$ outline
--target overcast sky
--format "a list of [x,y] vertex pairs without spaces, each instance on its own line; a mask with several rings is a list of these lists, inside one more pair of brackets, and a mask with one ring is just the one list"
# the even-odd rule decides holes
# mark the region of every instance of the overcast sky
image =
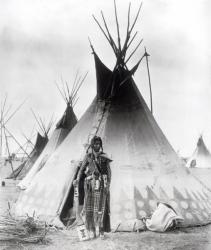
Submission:
[[[100,10],[103,10],[112,34],[116,37],[116,30],[112,0],[59,0],[0,0],[0,96],[1,102],[8,92],[8,105],[13,104],[13,109],[26,99],[24,106],[8,124],[9,129],[17,136],[18,140],[23,141],[21,130],[29,135],[35,122],[29,108],[32,108],[44,118],[49,119],[53,112],[58,120],[66,107],[56,88],[54,82],[61,83],[61,75],[71,86],[78,68],[81,74],[89,73],[79,94],[80,98],[75,108],[75,112],[79,118],[87,108],[96,93],[96,85],[94,63],[88,41],[89,35],[96,51],[105,64],[112,69],[116,60],[110,47],[92,18],[92,13],[100,19]],[[190,155],[194,149],[198,136],[203,133],[205,142],[211,151],[211,75],[210,71],[211,65],[210,33],[211,28],[210,1],[198,0],[144,0],[141,16],[135,28],[139,31],[138,38],[144,38],[143,45],[137,52],[129,64],[130,69],[143,54],[143,46],[147,47],[150,57],[150,68],[153,91],[154,115],[158,123],[174,148],[184,155]],[[146,65],[142,63],[135,76],[136,82],[145,99],[149,104],[149,92],[148,87]],[[119,21],[121,28],[121,35],[124,39],[129,0],[117,0]],[[131,0],[132,5],[131,14],[133,18],[141,1]]]

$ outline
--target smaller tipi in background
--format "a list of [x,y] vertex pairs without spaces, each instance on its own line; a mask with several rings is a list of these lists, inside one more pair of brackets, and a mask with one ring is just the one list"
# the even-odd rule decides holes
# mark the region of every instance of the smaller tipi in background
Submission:
[[211,155],[204,142],[202,135],[201,135],[198,140],[196,149],[194,151],[192,155],[188,160],[186,166],[189,168],[211,168]]
[[67,106],[65,111],[62,117],[57,124],[55,129],[52,134],[45,148],[42,153],[28,173],[25,177],[18,185],[21,189],[26,189],[34,177],[43,167],[50,156],[63,141],[76,124],[77,122],[77,118],[73,110],[74,107],[78,100],[77,94],[85,79],[87,75],[87,73],[82,77],[78,77],[78,73],[77,72],[71,92],[70,90],[67,83],[62,81],[63,85],[61,89],[57,84],[57,87],[59,91]]
[[20,180],[24,178],[40,155],[48,142],[48,135],[51,128],[53,124],[53,120],[51,119],[48,125],[46,126],[44,122],[40,117],[35,117],[37,116],[33,113],[38,124],[40,132],[37,132],[37,136],[35,144],[33,149],[24,162],[6,179],[15,179]]

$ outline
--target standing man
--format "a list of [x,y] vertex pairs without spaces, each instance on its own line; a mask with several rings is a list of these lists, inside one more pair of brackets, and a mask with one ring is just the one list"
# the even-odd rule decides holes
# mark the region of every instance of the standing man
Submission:
[[[83,211],[85,218],[85,225],[90,234],[94,237],[99,234],[101,238],[104,238],[104,232],[110,232],[110,193],[111,173],[110,164],[111,160],[103,151],[102,139],[98,136],[94,136],[88,149],[85,158],[77,176],[77,178],[74,184],[79,186],[79,200],[81,200],[80,193],[84,193],[83,202]],[[84,187],[84,192],[80,191]]]

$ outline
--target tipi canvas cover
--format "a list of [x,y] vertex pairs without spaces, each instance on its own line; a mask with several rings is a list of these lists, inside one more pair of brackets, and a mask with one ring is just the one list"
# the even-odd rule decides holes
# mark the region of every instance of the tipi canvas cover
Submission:
[[186,166],[189,168],[211,168],[211,155],[205,144],[203,139],[202,136],[200,136],[197,143],[197,146],[194,152],[190,158],[188,160]]
[[112,38],[107,37],[117,57],[117,63],[111,72],[100,60],[93,50],[95,60],[97,83],[97,96],[77,124],[63,142],[51,156],[45,166],[35,177],[28,188],[22,192],[16,204],[15,210],[17,215],[32,214],[34,213],[41,218],[54,224],[66,217],[73,204],[73,189],[72,182],[75,177],[78,161],[83,159],[86,147],[92,137],[97,134],[102,137],[104,150],[113,160],[111,164],[112,178],[110,191],[111,195],[111,225],[114,230],[120,225],[123,230],[129,224],[145,216],[149,216],[156,207],[156,202],[164,202],[170,204],[180,216],[184,218],[183,226],[204,224],[211,221],[211,203],[209,199],[210,193],[207,188],[199,183],[183,165],[156,122],[139,91],[132,77],[139,63],[131,70],[127,69],[125,62],[126,49],[130,40],[131,29],[129,28],[124,47],[118,46],[114,43]]
[[73,86],[71,92],[69,89],[67,82],[65,84],[61,90],[57,85],[59,91],[67,105],[66,109],[62,117],[57,124],[55,129],[48,143],[45,148],[45,149],[36,162],[33,167],[28,173],[26,176],[18,185],[21,189],[26,189],[34,177],[43,167],[47,161],[50,156],[63,141],[68,134],[76,124],[77,122],[77,118],[74,112],[73,108],[75,105],[78,99],[77,94],[85,79],[87,75],[87,72],[84,77],[78,77],[78,73],[77,72]]
[[186,165],[190,170],[191,174],[193,174],[197,180],[198,179],[203,185],[206,185],[211,191],[211,185],[210,181],[211,175],[211,155],[205,144],[202,136],[200,136],[197,143],[197,146],[194,152],[187,162]]
[[40,130],[42,132],[43,136],[41,136],[38,132],[37,140],[35,144],[35,147],[33,151],[32,152],[32,157],[34,153],[34,158],[30,158],[30,157],[24,162],[26,163],[21,164],[19,168],[20,171],[17,171],[14,176],[10,176],[7,178],[15,178],[20,180],[21,179],[26,175],[40,155],[45,147],[48,141],[48,134],[51,128],[53,122],[51,118],[51,120],[47,126],[45,124],[41,117],[37,117],[33,111],[32,109],[32,112]]
[[26,188],[36,174],[45,164],[49,157],[63,141],[67,135],[75,125],[77,123],[77,119],[74,113],[72,106],[68,103],[65,111],[62,117],[58,123],[57,122],[56,128],[53,132],[47,144],[42,153],[36,161],[30,170],[25,177],[18,185],[21,188]]
[[31,168],[39,156],[42,152],[48,141],[48,137],[46,136],[42,136],[38,131],[37,136],[37,138],[33,149],[31,153],[30,153],[28,157],[9,177],[6,178],[11,179],[18,179],[18,180],[22,179]]

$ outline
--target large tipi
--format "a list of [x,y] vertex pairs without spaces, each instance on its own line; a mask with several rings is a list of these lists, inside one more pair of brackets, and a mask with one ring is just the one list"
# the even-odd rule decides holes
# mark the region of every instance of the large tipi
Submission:
[[36,114],[33,113],[39,127],[40,132],[37,132],[37,136],[36,141],[33,148],[31,152],[28,156],[26,160],[22,163],[20,165],[12,174],[7,177],[7,179],[15,179],[19,180],[23,179],[30,170],[44,149],[49,140],[48,135],[50,130],[52,126],[52,119],[47,126],[45,124],[43,120],[39,117],[39,118],[34,115]]
[[211,155],[204,142],[202,135],[201,135],[198,140],[196,148],[191,156],[188,160],[186,166],[189,168],[211,168]]
[[66,109],[63,115],[59,121],[58,122],[55,129],[52,134],[44,150],[31,169],[25,177],[18,185],[21,189],[25,189],[30,183],[34,177],[40,170],[43,167],[50,156],[63,141],[76,124],[77,122],[77,118],[73,110],[73,108],[77,101],[77,94],[85,79],[87,74],[82,78],[77,76],[79,75],[77,73],[75,79],[71,92],[66,82],[62,89],[58,87],[58,88],[63,98],[66,103]]
[[97,54],[93,51],[95,61],[97,84],[97,94],[94,100],[72,131],[49,159],[45,166],[35,177],[28,188],[22,192],[16,204],[15,210],[17,215],[32,214],[34,213],[41,218],[54,224],[62,221],[67,216],[73,205],[73,187],[72,183],[75,177],[78,161],[83,159],[87,145],[92,137],[97,134],[102,137],[104,151],[112,158],[111,209],[111,226],[123,230],[132,222],[145,216],[149,216],[155,208],[157,203],[162,201],[171,205],[184,219],[183,226],[205,224],[211,220],[210,214],[211,204],[208,198],[210,193],[206,187],[201,185],[196,179],[192,177],[188,169],[183,166],[180,160],[156,122],[137,87],[132,77],[138,67],[141,60],[130,71],[126,66],[126,55],[127,49],[132,40],[131,33],[138,16],[138,13],[134,22],[130,26],[130,14],[128,18],[127,37],[122,47],[119,35],[117,45],[110,35],[105,22],[104,34],[112,47],[117,59],[115,67],[112,71],[102,63]]

